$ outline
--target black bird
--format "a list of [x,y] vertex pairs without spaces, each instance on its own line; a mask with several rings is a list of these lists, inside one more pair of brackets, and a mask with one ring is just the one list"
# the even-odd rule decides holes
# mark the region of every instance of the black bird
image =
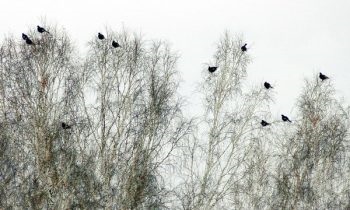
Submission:
[[282,114],[281,117],[282,115],[282,119],[284,122],[288,122],[286,121],[291,122],[288,117]]
[[247,46],[246,48],[247,44],[246,42],[241,48],[242,52],[246,52],[247,50]]
[[45,32],[50,33],[47,31],[42,27],[41,28],[38,24],[37,29],[37,31],[40,33],[44,33]]
[[262,126],[264,127],[270,125],[270,123],[265,122],[267,121],[262,120],[261,123]]
[[271,83],[265,82],[264,83],[264,87],[267,89],[274,88],[269,84]]
[[71,127],[71,126],[63,122],[62,121],[61,125],[63,129],[70,129]]
[[121,47],[119,46],[121,45],[117,42],[113,40],[112,42],[112,46],[115,48]]
[[28,38],[25,40],[28,45],[32,45],[33,43],[31,39]]
[[328,79],[330,78],[320,72],[319,74],[319,78],[323,81],[327,79]]
[[216,71],[218,67],[214,66],[210,67],[209,65],[208,70],[211,74],[212,73]]
[[103,34],[99,33],[98,32],[98,37],[101,41],[102,40],[105,38]]
[[28,36],[26,34],[22,33],[22,38],[23,40],[27,40],[28,38]]

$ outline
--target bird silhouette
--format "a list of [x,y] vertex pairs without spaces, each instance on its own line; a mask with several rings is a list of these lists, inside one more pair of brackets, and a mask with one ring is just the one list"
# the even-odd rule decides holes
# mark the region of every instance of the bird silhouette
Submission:
[[28,38],[24,41],[26,41],[26,44],[31,45],[33,44],[32,40]]
[[63,122],[62,121],[61,125],[63,129],[70,129],[71,127],[71,126]]
[[246,48],[247,44],[246,42],[241,48],[242,52],[246,52],[247,50],[247,46]]
[[291,122],[288,117],[282,114],[281,116],[283,121],[285,122],[289,121],[287,122]]
[[101,41],[102,40],[105,38],[103,34],[99,33],[98,32],[98,37]]
[[28,36],[26,34],[22,33],[22,38],[23,40],[27,40],[28,38]]
[[37,31],[40,33],[44,33],[45,32],[50,33],[44,29],[46,28],[40,27],[38,24],[37,27]]
[[264,82],[264,87],[267,89],[273,88],[270,83],[266,82]]
[[261,123],[262,126],[264,127],[270,125],[270,123],[265,122],[267,121],[262,120]]
[[112,46],[115,48],[121,47],[119,46],[121,45],[117,42],[113,40],[112,42]]
[[323,81],[327,79],[328,79],[330,78],[320,72],[319,74],[319,78]]
[[218,67],[214,66],[211,67],[210,65],[208,68],[208,70],[211,74],[212,73],[216,71]]

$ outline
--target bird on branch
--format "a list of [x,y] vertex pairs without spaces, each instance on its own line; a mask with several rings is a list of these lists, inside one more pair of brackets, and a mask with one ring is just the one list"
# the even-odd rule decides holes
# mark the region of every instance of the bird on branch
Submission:
[[216,71],[218,67],[214,66],[211,67],[210,65],[208,68],[208,70],[211,74],[212,73]]
[[266,82],[264,82],[264,87],[267,89],[273,88],[270,83]]
[[98,39],[102,40],[105,39],[104,35],[100,33],[98,33]]
[[242,52],[246,52],[247,50],[247,46],[246,48],[247,44],[246,42],[241,48]]
[[293,122],[291,121],[290,121],[288,117],[282,114],[281,116],[283,121],[286,122]]
[[45,33],[43,32],[49,33],[45,28],[41,27],[38,25],[37,27],[37,31],[40,33]]
[[112,42],[112,46],[115,48],[121,47],[119,46],[121,45],[117,42],[113,40]]
[[66,130],[67,129],[71,129],[71,125],[65,124],[67,123],[62,122],[61,124],[62,128]]
[[22,38],[23,40],[27,40],[28,38],[28,36],[26,34],[22,33]]
[[319,78],[323,81],[327,79],[328,79],[330,78],[320,72],[319,74]]
[[261,124],[263,127],[267,126],[272,124],[268,123],[264,120],[263,121],[262,119]]

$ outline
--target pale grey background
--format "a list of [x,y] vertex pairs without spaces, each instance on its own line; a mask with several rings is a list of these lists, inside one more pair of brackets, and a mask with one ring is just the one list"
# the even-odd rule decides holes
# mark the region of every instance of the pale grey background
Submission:
[[212,0],[181,0],[172,1],[164,0],[131,0],[127,1],[105,0],[94,1],[80,0],[73,1],[35,0],[0,0],[0,39],[11,33],[21,39],[21,33],[39,24],[42,17],[46,17],[48,21],[64,26],[82,52],[86,46],[86,42],[107,26],[114,30],[119,30],[124,26],[130,30],[140,32],[148,38],[152,38],[168,40],[181,56],[179,67],[182,76],[181,93],[189,99],[191,110],[199,103],[198,97],[192,97],[202,72],[205,63],[209,61],[215,50],[215,43],[226,29],[234,33],[243,34],[250,48],[249,52],[253,58],[253,62],[249,67],[249,86],[267,80],[275,86],[276,100],[274,107],[275,118],[279,118],[281,112],[286,113],[293,116],[295,100],[300,93],[304,77],[310,77],[321,71],[330,77],[339,93],[349,103],[350,55],[350,1],[346,0]]

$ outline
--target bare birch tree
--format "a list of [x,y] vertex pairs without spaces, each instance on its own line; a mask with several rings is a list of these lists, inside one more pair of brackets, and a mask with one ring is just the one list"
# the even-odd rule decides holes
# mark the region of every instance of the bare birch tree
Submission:
[[249,166],[252,164],[248,158],[254,147],[257,143],[255,134],[261,130],[260,122],[262,118],[268,116],[268,104],[272,99],[269,92],[262,88],[261,86],[251,90],[242,90],[242,85],[247,73],[247,66],[250,61],[249,54],[241,50],[243,43],[241,38],[225,33],[217,45],[217,50],[210,65],[218,66],[218,70],[212,74],[205,69],[204,80],[202,84],[205,112],[204,118],[199,125],[199,135],[195,135],[192,139],[188,141],[187,148],[184,152],[183,164],[180,168],[183,181],[180,185],[177,194],[181,202],[182,209],[218,209],[249,208],[242,199],[247,197],[246,193],[245,180],[250,172]]
[[[164,208],[167,191],[162,179],[161,169],[164,170],[173,151],[177,147],[180,140],[189,133],[191,123],[184,118],[181,113],[181,102],[176,92],[178,84],[176,68],[178,56],[170,50],[169,45],[161,41],[143,41],[139,35],[131,35],[125,32],[119,33],[109,32],[104,40],[94,40],[90,42],[90,50],[85,66],[85,74],[89,81],[87,87],[92,87],[93,89],[85,91],[85,99],[93,91],[97,97],[90,104],[86,103],[86,114],[89,118],[89,125],[91,132],[89,140],[97,158],[97,166],[96,171],[103,185],[103,194],[108,197],[105,205],[109,208],[127,209],[152,208]],[[115,48],[111,47],[112,40],[117,40],[121,47]]]
[[[9,180],[1,187],[4,207],[15,207],[39,209],[44,208],[62,208],[70,202],[65,199],[69,194],[73,194],[72,189],[71,178],[78,155],[76,152],[75,135],[79,135],[80,129],[75,124],[79,117],[79,104],[77,100],[79,84],[78,80],[79,68],[74,48],[65,32],[54,27],[47,26],[48,33],[40,34],[32,30],[27,34],[34,43],[29,46],[25,41],[10,37],[5,39],[1,47],[0,66],[1,76],[0,80],[1,88],[1,126],[6,152],[2,157],[7,170],[1,172],[1,176]],[[77,128],[73,130],[66,130],[62,128],[62,122]]]
[[294,125],[289,134],[280,138],[281,142],[282,148],[278,161],[275,197],[273,208],[284,209],[348,209],[350,206],[349,201],[349,185],[350,181],[349,177],[349,139],[348,135],[349,127],[349,109],[346,109],[335,96],[335,91],[332,85],[328,80],[322,81],[315,77],[314,79],[305,81],[305,86],[303,92],[299,98],[297,105],[299,113]]

